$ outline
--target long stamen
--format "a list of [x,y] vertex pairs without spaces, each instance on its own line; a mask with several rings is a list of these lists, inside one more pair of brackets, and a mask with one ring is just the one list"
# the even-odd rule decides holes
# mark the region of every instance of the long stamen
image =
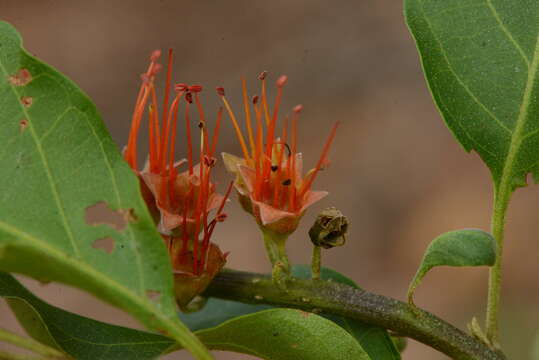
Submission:
[[296,200],[297,182],[298,180],[296,176],[296,163],[297,141],[297,122],[300,113],[302,109],[302,105],[298,105],[294,107],[293,112],[292,122],[291,129],[291,144],[292,142],[291,156],[290,175],[291,181],[289,201],[289,211],[294,212],[296,211]]
[[262,167],[261,159],[263,148],[263,132],[262,115],[261,111],[260,106],[257,105],[258,99],[257,95],[253,99],[253,104],[255,112],[257,123],[256,143],[255,164],[255,176],[254,197],[256,200],[260,200],[262,177],[262,172],[261,165]]
[[251,115],[249,102],[247,92],[246,82],[245,78],[242,78],[242,91],[244,107],[247,129],[248,136],[251,149],[251,154],[254,159],[255,153],[255,147],[252,128],[251,123]]
[[267,71],[263,71],[259,76],[259,80],[261,80],[261,87],[262,105],[263,113],[265,117],[265,122],[267,127],[269,127],[270,121],[270,117],[268,107],[267,99],[266,86],[266,82],[265,80],[267,76]]
[[217,91],[219,96],[220,96],[231,119],[241,146],[244,157],[248,162],[250,159],[249,153],[241,130],[239,126],[238,122],[228,102],[225,97],[225,93],[224,88],[218,86]]
[[337,121],[334,125],[327,140],[325,144],[321,155],[314,170],[306,182],[303,183],[299,196],[300,199],[302,199],[305,193],[309,190],[317,175],[326,161],[327,156],[338,127],[340,123]]
[[216,149],[216,145],[218,140],[220,127],[222,119],[223,109],[221,106],[218,111],[216,123],[214,130],[213,136],[210,153],[209,154],[210,157],[213,157],[214,154]]
[[286,185],[281,184],[282,174],[282,159],[285,147],[287,141],[287,137],[288,117],[285,117],[282,131],[282,135],[281,142],[277,149],[278,152],[277,157],[277,161],[276,163],[278,167],[276,171],[274,186],[274,190],[273,205],[275,207],[279,207],[280,200],[279,195],[286,189]]
[[192,147],[192,143],[191,130],[189,113],[189,109],[190,105],[192,102],[192,97],[190,93],[189,92],[186,96],[185,120],[186,128],[187,139],[188,163],[189,175],[193,175],[193,168]]
[[165,123],[168,117],[168,108],[170,92],[172,72],[173,56],[173,50],[169,49],[168,55],[167,70],[166,84],[165,89],[165,93],[163,103],[163,117],[162,121],[163,123],[163,127],[162,132],[164,132],[166,128],[166,123]]

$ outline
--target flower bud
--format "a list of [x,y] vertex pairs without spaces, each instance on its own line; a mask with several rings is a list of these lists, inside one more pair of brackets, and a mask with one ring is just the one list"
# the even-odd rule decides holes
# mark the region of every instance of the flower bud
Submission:
[[317,217],[315,222],[309,231],[309,235],[313,244],[327,249],[338,246],[344,245],[346,238],[345,238],[348,228],[348,220],[339,210],[333,207],[330,207],[320,212]]

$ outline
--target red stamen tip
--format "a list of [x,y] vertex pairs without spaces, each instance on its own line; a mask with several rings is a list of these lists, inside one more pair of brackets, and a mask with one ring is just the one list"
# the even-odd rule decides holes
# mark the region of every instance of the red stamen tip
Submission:
[[253,96],[252,100],[253,104],[257,105],[255,104],[257,104],[259,100],[259,96],[258,95],[254,95],[256,96]]
[[219,96],[225,96],[225,91],[223,87],[216,87],[216,90]]
[[264,80],[267,76],[268,72],[267,71],[263,71],[263,73],[262,71],[258,77],[259,80]]
[[282,75],[281,78],[280,76],[276,83],[277,87],[281,88],[282,87],[286,84],[287,80],[287,76],[286,75]]
[[155,64],[154,65],[152,69],[151,75],[153,76],[160,72],[162,68],[162,65],[157,63]]
[[192,97],[192,93],[188,92],[189,93],[186,93],[185,97],[186,101],[190,104],[192,104],[193,100]]
[[181,83],[177,83],[179,84],[175,84],[174,88],[176,92],[186,91],[188,87],[187,84]]
[[151,55],[150,58],[151,61],[154,62],[158,60],[160,58],[161,54],[161,50],[154,50]]
[[203,89],[201,85],[190,85],[192,86],[188,86],[188,90],[194,93],[198,93],[202,91],[202,89]]
[[299,104],[300,105],[296,105],[293,109],[294,112],[296,113],[300,113],[302,111],[303,107],[303,105]]
[[143,83],[146,84],[150,81],[150,76],[149,78],[148,74],[144,73],[140,75],[140,77]]
[[218,214],[215,219],[218,222],[224,222],[226,220],[227,216],[227,214],[223,213],[219,214]]

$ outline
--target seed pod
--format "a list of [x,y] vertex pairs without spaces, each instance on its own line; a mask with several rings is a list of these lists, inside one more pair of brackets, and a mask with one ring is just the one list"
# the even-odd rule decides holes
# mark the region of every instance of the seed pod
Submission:
[[313,244],[327,249],[338,246],[344,245],[346,238],[345,238],[348,228],[348,220],[339,210],[333,207],[331,207],[324,210],[319,213],[315,222],[309,231],[309,235]]

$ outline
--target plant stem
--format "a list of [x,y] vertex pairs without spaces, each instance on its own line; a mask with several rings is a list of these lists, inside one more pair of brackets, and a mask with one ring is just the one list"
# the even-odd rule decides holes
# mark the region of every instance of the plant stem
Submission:
[[505,222],[505,216],[511,195],[511,189],[507,186],[500,186],[495,189],[492,219],[491,224],[491,231],[496,241],[496,262],[490,269],[489,274],[488,297],[486,320],[486,334],[487,338],[494,347],[499,348],[499,322],[498,318],[499,313],[502,273],[502,260]]
[[289,235],[282,235],[266,230],[262,230],[264,241],[268,256],[272,265],[272,277],[275,283],[283,288],[285,280],[290,276],[290,265],[286,251],[286,241]]
[[263,303],[283,307],[296,308],[312,312],[338,315],[391,330],[401,336],[409,337],[428,345],[457,360],[507,360],[502,353],[489,348],[486,344],[470,336],[434,315],[420,309],[415,309],[403,302],[338,283],[320,280],[306,280],[289,278],[286,283],[286,289],[276,287],[270,278],[266,275],[230,270],[224,270],[214,278],[204,295],[248,303]]
[[45,345],[32,339],[23,337],[8,331],[4,329],[0,328],[0,341],[8,343],[31,351],[46,357],[48,359],[66,359],[69,357],[61,352],[51,347]]
[[312,258],[311,269],[312,279],[320,279],[321,258],[321,247],[314,244],[313,249]]

